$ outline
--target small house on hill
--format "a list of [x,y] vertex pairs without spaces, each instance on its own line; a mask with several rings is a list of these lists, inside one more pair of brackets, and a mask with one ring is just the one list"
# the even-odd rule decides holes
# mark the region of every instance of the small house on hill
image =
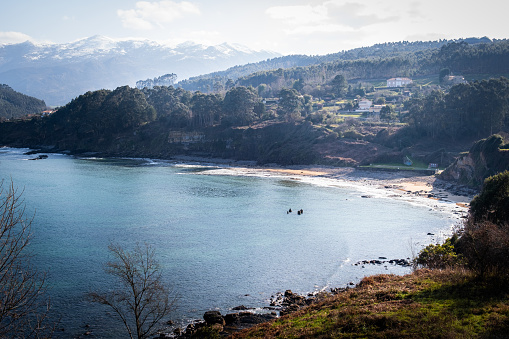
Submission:
[[403,78],[399,77],[395,78],[392,78],[387,80],[387,87],[403,87],[412,83],[413,82],[412,79],[404,77]]
[[453,85],[464,83],[467,83],[463,76],[456,76],[448,75],[450,76],[446,76],[443,78],[443,82],[444,84]]
[[371,100],[363,99],[358,102],[359,110],[367,110],[372,106],[372,102]]

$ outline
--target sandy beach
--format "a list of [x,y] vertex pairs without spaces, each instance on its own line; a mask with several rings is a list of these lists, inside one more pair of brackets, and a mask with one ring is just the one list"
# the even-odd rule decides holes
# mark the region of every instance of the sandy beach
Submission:
[[230,163],[227,169],[249,175],[279,175],[300,180],[304,177],[313,178],[323,178],[334,179],[339,181],[391,191],[395,194],[404,194],[425,197],[435,200],[453,202],[462,207],[467,208],[476,191],[472,189],[464,187],[459,187],[453,183],[443,181],[432,175],[417,175],[411,171],[388,171],[370,170],[346,167],[297,166],[283,167],[268,167],[233,165]]
[[361,168],[317,166],[311,165],[288,166],[284,167],[276,165],[258,166],[254,162],[217,159],[200,159],[185,157],[182,161],[187,164],[195,162],[201,165],[211,166],[210,170],[203,172],[203,174],[214,175],[231,175],[273,177],[281,177],[306,183],[329,186],[348,187],[359,190],[361,196],[365,198],[390,198],[427,206],[431,209],[448,213],[455,219],[459,221],[467,215],[470,201],[478,191],[438,179],[435,175],[423,175],[417,172],[401,170],[392,171],[376,170]]

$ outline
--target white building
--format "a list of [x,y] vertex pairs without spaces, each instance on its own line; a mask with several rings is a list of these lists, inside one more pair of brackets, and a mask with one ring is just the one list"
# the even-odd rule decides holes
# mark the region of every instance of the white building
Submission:
[[365,99],[361,100],[360,100],[358,104],[359,108],[359,110],[368,110],[372,105],[372,101]]
[[407,85],[412,83],[412,80],[409,78],[403,78],[397,77],[399,78],[392,78],[387,80],[387,87],[403,87]]

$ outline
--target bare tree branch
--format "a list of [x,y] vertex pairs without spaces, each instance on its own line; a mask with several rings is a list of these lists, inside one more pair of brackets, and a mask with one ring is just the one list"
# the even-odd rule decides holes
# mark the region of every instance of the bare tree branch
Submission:
[[106,264],[106,272],[116,278],[121,284],[121,288],[105,293],[97,293],[93,292],[88,294],[90,300],[110,307],[121,320],[131,338],[147,338],[156,334],[163,319],[172,312],[177,299],[169,288],[164,284],[158,263],[155,256],[155,251],[148,243],[143,246],[138,245],[131,251],[126,251],[119,245],[109,245],[109,250],[114,259]]
[[32,235],[31,226],[33,218],[29,219],[25,217],[25,204],[22,198],[22,192],[17,191],[12,181],[5,189],[3,180],[0,184],[0,322],[0,337],[36,338],[46,337],[52,333],[53,329],[45,325],[50,306],[49,299],[45,298],[46,287],[45,274],[38,273],[31,263],[31,254],[28,248]]

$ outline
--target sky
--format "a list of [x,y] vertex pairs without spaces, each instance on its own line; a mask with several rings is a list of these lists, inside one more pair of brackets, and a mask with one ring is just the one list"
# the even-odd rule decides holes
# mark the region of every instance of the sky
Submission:
[[485,36],[498,39],[509,38],[509,25],[507,21],[509,2],[501,0],[334,0],[253,0],[249,1],[229,0],[159,0],[152,1],[116,0],[5,0],[0,7],[0,44],[23,42],[29,40],[35,43],[66,43],[100,34],[115,39],[145,39],[173,45],[188,41],[210,45],[220,44],[224,42],[241,44],[255,50],[270,50],[284,55],[293,54],[321,55],[386,42],[449,39]]

